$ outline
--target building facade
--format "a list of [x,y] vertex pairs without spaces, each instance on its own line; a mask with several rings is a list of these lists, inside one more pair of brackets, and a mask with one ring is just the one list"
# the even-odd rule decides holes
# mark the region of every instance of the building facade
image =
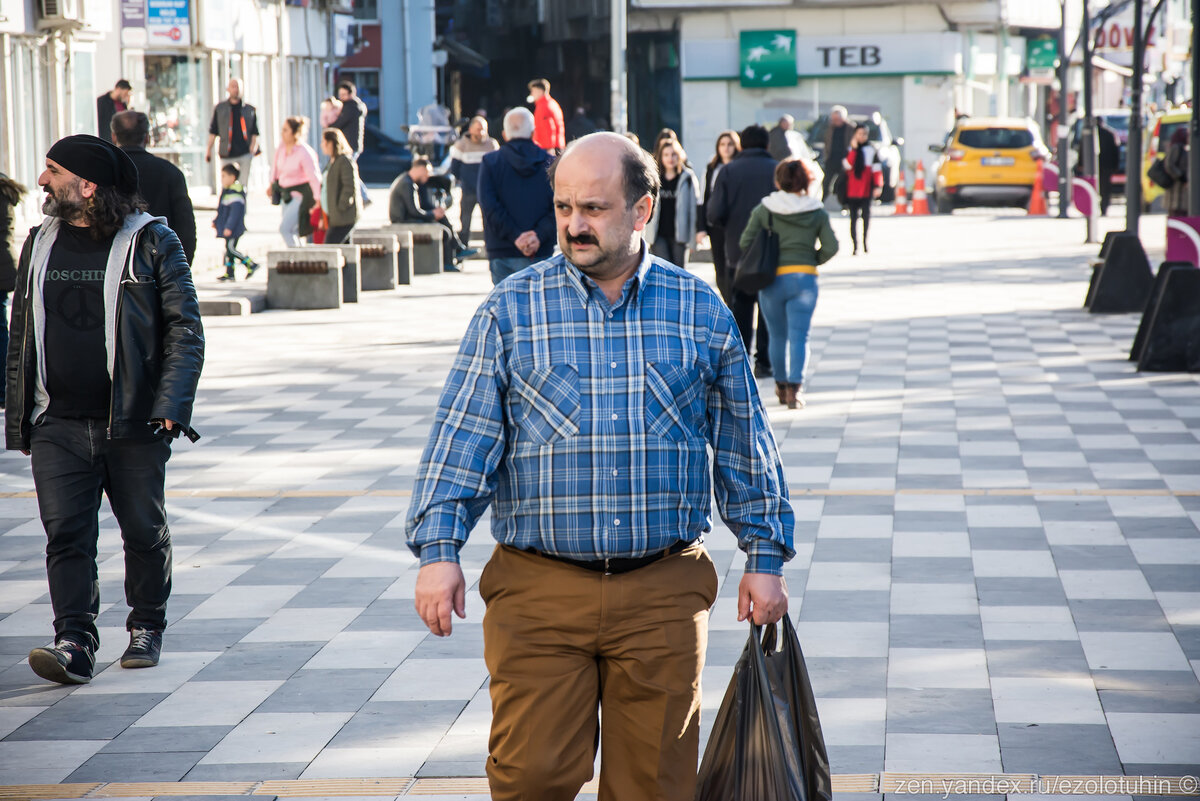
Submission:
[[679,44],[679,114],[682,138],[699,154],[725,129],[739,129],[753,123],[771,126],[784,114],[791,114],[804,129],[836,105],[844,105],[855,115],[882,114],[894,136],[903,139],[905,161],[933,161],[928,145],[941,144],[958,114],[1042,117],[1047,87],[1023,79],[1027,40],[1055,36],[1062,23],[1058,2],[855,2],[706,2],[702,0],[635,0],[630,18],[631,50],[637,34],[677,32]]
[[[194,192],[218,187],[215,166],[203,160],[213,108],[223,98],[230,77],[243,80],[245,100],[257,108],[263,158],[256,158],[249,184],[265,186],[283,118],[296,114],[311,118],[310,142],[319,137],[315,124],[321,99],[331,93],[334,66],[345,54],[351,9],[350,0],[0,0],[0,94],[4,104],[0,130],[0,169],[33,187],[50,143],[72,133],[97,133],[96,98],[124,77],[133,85],[131,107],[148,113],[151,123],[150,150],[180,166]],[[35,192],[28,203],[41,202]]]

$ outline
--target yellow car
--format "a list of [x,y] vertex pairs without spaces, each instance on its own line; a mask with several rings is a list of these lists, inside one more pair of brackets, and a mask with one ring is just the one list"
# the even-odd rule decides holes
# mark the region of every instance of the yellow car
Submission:
[[1172,136],[1178,130],[1188,128],[1191,115],[1191,108],[1180,108],[1166,111],[1159,115],[1145,134],[1145,150],[1142,167],[1142,181],[1143,201],[1147,208],[1167,191],[1150,180],[1147,174],[1150,167],[1155,160],[1165,157]]
[[1036,157],[1049,158],[1049,152],[1044,144],[1037,124],[1028,118],[967,118],[960,119],[943,146],[932,145],[929,149],[940,156],[935,167],[934,194],[938,213],[950,213],[957,207],[971,205],[998,205],[1027,206],[1037,171]]

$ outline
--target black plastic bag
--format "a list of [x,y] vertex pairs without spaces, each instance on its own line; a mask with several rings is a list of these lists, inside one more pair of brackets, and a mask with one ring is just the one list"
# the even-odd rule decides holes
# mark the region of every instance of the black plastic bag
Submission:
[[1164,189],[1170,189],[1176,182],[1176,178],[1171,175],[1166,166],[1165,159],[1156,159],[1147,170],[1147,177],[1155,184]]
[[774,281],[779,264],[779,237],[773,229],[773,216],[768,212],[767,226],[758,231],[749,248],[742,254],[736,267],[732,283],[735,288],[743,293],[754,294],[770,285]]
[[832,797],[830,771],[814,697],[798,639],[788,615],[782,619],[782,638],[776,651],[776,624],[768,624],[762,632],[759,626],[751,624],[751,636],[739,660],[718,713],[699,770],[696,801],[830,801]]

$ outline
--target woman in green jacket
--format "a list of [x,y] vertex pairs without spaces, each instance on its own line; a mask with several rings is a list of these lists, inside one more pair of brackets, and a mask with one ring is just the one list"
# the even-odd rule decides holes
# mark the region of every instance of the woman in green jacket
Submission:
[[769,333],[769,356],[776,383],[776,393],[780,403],[794,409],[803,407],[802,391],[808,358],[808,335],[818,296],[817,267],[836,255],[838,243],[821,202],[808,194],[810,174],[802,159],[792,158],[780,162],[775,171],[775,182],[778,190],[769,195],[753,210],[740,239],[740,248],[746,252],[760,230],[770,227],[779,237],[779,264],[774,281],[757,296]]
[[320,206],[327,220],[326,244],[341,244],[347,240],[360,215],[360,202],[357,187],[358,174],[356,165],[351,156],[352,152],[342,130],[327,127],[322,134],[322,150],[329,158],[321,184]]

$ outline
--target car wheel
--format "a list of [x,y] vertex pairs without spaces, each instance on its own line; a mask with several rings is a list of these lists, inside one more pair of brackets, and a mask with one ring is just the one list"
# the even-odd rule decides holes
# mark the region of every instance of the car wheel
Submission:
[[938,193],[935,197],[935,201],[937,212],[940,214],[952,214],[954,210],[954,202],[952,198],[945,196],[941,193]]

